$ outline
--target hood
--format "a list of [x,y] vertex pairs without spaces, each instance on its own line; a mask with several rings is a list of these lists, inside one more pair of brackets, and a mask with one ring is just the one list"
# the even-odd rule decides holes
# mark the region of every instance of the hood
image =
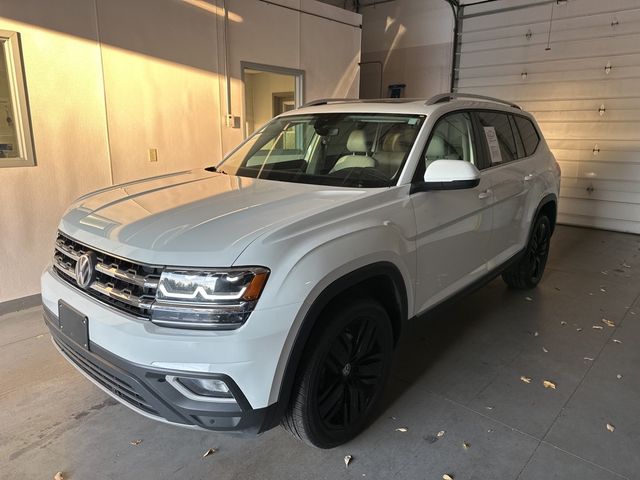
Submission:
[[112,187],[82,197],[65,213],[59,229],[80,242],[115,255],[149,264],[202,267],[231,266],[246,247],[259,236],[277,225],[287,224],[352,200],[364,194],[364,190],[291,183],[232,176],[201,170],[174,174]]

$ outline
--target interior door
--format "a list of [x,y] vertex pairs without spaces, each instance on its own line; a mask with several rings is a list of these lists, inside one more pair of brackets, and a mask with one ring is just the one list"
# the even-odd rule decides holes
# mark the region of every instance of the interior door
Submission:
[[[411,197],[416,219],[417,231],[417,264],[416,311],[420,312],[448,297],[463,287],[482,277],[487,271],[488,248],[492,227],[491,196],[492,196],[490,179],[481,171],[480,185],[472,189],[422,192],[414,193]],[[416,178],[422,178],[431,161],[441,159],[454,159],[471,162],[480,168],[480,156],[476,147],[476,136],[470,114],[457,112],[445,115],[436,123],[421,162],[416,172]]]

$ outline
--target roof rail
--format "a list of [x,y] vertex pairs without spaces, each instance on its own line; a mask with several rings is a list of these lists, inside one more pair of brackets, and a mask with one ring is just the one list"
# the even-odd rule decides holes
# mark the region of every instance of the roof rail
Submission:
[[326,98],[311,101],[304,104],[299,108],[301,108],[313,106],[324,105],[332,103],[406,103],[419,101],[423,101],[425,99],[411,98],[390,98],[368,99],[340,98]]
[[462,99],[466,98],[471,99],[484,100],[501,104],[505,105],[522,110],[520,106],[514,103],[503,100],[493,97],[481,95],[464,93],[445,93],[443,94],[435,95],[425,102],[425,105],[432,105],[447,102],[456,99]]
[[317,99],[306,103],[301,106],[301,108],[314,106],[321,105],[325,105],[331,103],[355,102],[359,99],[347,98],[324,98],[322,99]]

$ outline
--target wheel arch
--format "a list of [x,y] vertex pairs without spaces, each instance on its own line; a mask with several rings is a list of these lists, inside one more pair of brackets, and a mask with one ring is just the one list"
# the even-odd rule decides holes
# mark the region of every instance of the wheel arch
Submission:
[[[295,336],[295,340],[289,353],[280,385],[277,406],[263,428],[264,430],[277,426],[284,415],[289,402],[295,379],[302,361],[304,352],[321,315],[332,302],[343,296],[360,292],[372,292],[372,297],[381,303],[391,318],[394,337],[394,344],[398,341],[403,323],[408,317],[408,305],[407,288],[402,275],[397,266],[390,262],[383,261],[367,265],[356,269],[338,278],[331,283],[317,296],[306,313]],[[386,294],[391,289],[392,295]]]
[[557,215],[557,206],[558,200],[556,194],[551,193],[544,196],[539,203],[532,219],[531,226],[535,221],[535,219],[541,214],[545,214],[549,218],[551,225],[551,233],[553,234],[556,225]]

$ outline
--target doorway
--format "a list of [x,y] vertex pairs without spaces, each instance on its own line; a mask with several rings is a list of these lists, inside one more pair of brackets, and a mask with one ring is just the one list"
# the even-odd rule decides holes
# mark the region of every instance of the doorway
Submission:
[[242,62],[242,79],[244,86],[244,107],[245,111],[244,134],[246,138],[272,118],[287,111],[292,110],[302,105],[303,101],[303,83],[304,71],[280,67]]

